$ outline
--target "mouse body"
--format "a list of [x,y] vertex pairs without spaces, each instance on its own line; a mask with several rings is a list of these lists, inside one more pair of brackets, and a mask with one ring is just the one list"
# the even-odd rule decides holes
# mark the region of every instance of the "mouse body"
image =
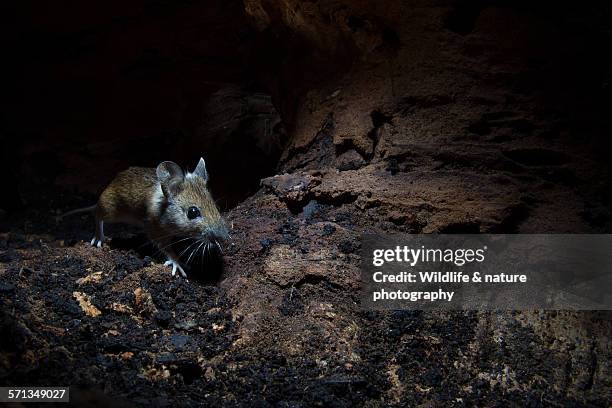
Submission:
[[131,167],[119,173],[101,194],[96,205],[72,211],[63,215],[92,211],[95,217],[95,234],[91,241],[92,246],[101,247],[104,237],[104,222],[120,222],[142,226],[149,237],[167,257],[165,265],[172,266],[172,276],[178,271],[183,277],[187,277],[183,267],[179,262],[179,257],[172,249],[173,244],[189,238],[195,240],[189,248],[193,247],[193,251],[198,251],[208,245],[216,245],[220,247],[219,240],[227,239],[228,233],[226,225],[207,187],[208,175],[204,160],[202,157],[193,172],[185,172],[174,162],[164,161],[155,168]]

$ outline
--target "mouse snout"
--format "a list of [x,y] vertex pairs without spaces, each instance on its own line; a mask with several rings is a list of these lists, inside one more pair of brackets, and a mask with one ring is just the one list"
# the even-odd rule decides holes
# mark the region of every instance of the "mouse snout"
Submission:
[[213,227],[207,229],[204,234],[210,241],[224,241],[229,239],[229,232],[226,225],[223,223],[218,224]]

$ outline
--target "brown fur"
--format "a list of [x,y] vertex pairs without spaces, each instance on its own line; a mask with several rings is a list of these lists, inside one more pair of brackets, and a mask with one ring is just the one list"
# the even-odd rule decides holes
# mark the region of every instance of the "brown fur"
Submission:
[[156,189],[157,177],[154,168],[131,167],[126,170],[119,173],[116,177],[107,187],[100,196],[97,204],[96,213],[96,217],[105,221],[114,222],[125,222],[142,225],[149,217],[147,205],[152,199]]

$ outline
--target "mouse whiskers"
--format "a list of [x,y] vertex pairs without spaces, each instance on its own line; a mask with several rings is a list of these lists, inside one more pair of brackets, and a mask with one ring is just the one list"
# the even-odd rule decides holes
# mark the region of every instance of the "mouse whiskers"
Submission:
[[171,246],[176,244],[193,238],[189,237],[186,237],[186,238],[179,239],[175,241],[168,243],[170,244],[164,245],[165,246],[159,248],[160,251],[165,249]]
[[217,240],[214,240],[214,242],[218,248],[221,254],[223,254],[223,250],[221,246]]
[[203,247],[201,253],[201,257],[203,263],[204,260],[204,255],[208,253],[208,249],[210,244],[208,241]]
[[187,253],[190,248],[194,246],[199,242],[197,241],[195,241],[191,243],[178,254],[179,258],[185,254],[186,253]]
[[197,253],[205,242],[205,241],[200,239],[195,242],[200,245],[195,246],[188,258],[186,263],[189,264],[190,264],[191,259],[195,253]]

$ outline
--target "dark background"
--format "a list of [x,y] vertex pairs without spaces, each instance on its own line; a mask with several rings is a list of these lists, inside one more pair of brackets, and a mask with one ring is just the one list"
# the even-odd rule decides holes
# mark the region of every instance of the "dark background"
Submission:
[[3,2],[2,9],[3,88],[2,93],[2,183],[5,187],[3,210],[49,205],[59,192],[98,194],[116,172],[131,165],[152,167],[164,160],[172,160],[192,169],[200,156],[204,156],[213,175],[212,184],[223,207],[228,208],[255,191],[261,177],[272,174],[286,138],[279,116],[258,74],[258,64],[278,62],[280,56],[261,55],[260,36],[248,27],[240,1],[189,2],[139,1],[127,4],[122,1],[86,4],[77,1],[43,2]]

